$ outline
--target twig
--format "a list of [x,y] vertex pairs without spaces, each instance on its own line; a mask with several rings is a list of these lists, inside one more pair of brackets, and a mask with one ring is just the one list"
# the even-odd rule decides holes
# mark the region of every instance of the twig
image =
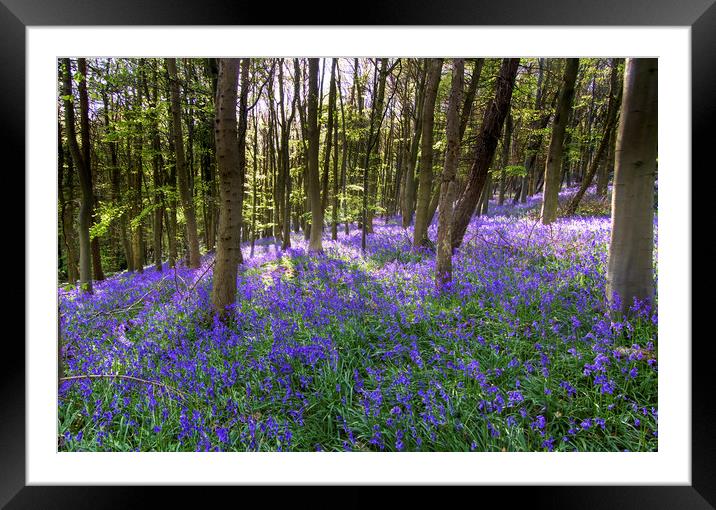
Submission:
[[90,319],[94,319],[96,317],[101,315],[106,314],[120,313],[129,310],[141,302],[153,291],[158,289],[160,283],[166,279],[166,275],[155,285],[148,291],[133,302],[129,304],[129,305],[119,309],[102,310],[90,316]]
[[214,266],[216,262],[216,258],[215,257],[212,261],[203,272],[195,282],[187,289],[187,293],[192,291],[203,277],[208,271],[210,269]]
[[178,293],[183,296],[183,293],[179,289],[178,279],[180,279],[184,285],[185,289],[187,288],[187,284],[186,283],[182,277],[178,275],[177,271],[177,267],[175,264],[174,269],[174,277],[175,285],[177,293]]
[[117,374],[87,374],[85,375],[63,377],[58,380],[61,382],[82,379],[98,379],[102,378],[109,379],[117,379],[115,378],[130,380],[161,387],[169,391],[172,391],[183,397],[185,400],[190,398],[186,393],[174,388],[158,382],[147,380],[132,376]]

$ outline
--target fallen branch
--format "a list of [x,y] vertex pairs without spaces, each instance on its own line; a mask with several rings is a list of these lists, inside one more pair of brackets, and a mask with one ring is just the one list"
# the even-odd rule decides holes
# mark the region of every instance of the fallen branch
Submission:
[[216,261],[215,257],[212,261],[203,272],[195,282],[187,289],[187,293],[191,292],[196,286],[199,282],[209,270],[209,269],[213,268],[216,262]]
[[83,379],[87,378],[88,379],[124,379],[143,383],[161,387],[169,391],[174,392],[184,398],[185,400],[190,398],[187,394],[179,390],[161,383],[132,376],[117,374],[85,374],[87,375],[72,376],[59,378],[59,382]]
[[90,316],[90,319],[93,319],[100,315],[107,314],[119,313],[123,312],[128,311],[135,306],[143,301],[153,291],[158,289],[160,284],[166,279],[166,275],[155,285],[148,291],[133,302],[123,308],[117,309],[102,310]]

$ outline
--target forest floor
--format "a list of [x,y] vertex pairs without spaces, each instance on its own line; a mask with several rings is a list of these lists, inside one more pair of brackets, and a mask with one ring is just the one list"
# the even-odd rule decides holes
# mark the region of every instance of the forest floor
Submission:
[[[411,231],[400,228],[398,219],[376,220],[364,256],[360,250],[360,229],[340,230],[336,242],[325,229],[323,256],[307,256],[303,234],[293,234],[292,248],[282,253],[270,238],[257,241],[253,258],[247,245],[237,281],[237,303],[228,326],[211,316],[211,256],[207,254],[200,269],[147,269],[141,274],[122,273],[96,283],[93,296],[59,288],[60,330],[68,380],[61,383],[58,403],[59,449],[65,451],[655,451],[657,447],[657,311],[637,303],[631,319],[612,319],[605,303],[605,270],[610,228],[609,207],[587,195],[580,215],[544,226],[536,219],[537,196],[521,205],[491,206],[490,215],[474,218],[454,259],[453,285],[441,296],[434,286],[435,253],[411,250]],[[435,241],[437,225],[431,225],[428,236]]]

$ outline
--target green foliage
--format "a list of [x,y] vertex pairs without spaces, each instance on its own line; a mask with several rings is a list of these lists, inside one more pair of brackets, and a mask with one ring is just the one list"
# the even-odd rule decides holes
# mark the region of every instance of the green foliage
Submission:
[[92,239],[105,236],[109,230],[114,221],[119,219],[127,210],[127,206],[122,204],[113,204],[110,202],[100,202],[95,212],[95,222],[90,228],[90,238]]

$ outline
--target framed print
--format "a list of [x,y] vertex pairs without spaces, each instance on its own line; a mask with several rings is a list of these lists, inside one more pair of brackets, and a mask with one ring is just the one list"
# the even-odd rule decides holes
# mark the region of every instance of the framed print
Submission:
[[[301,26],[288,10],[268,25],[253,27],[252,22],[266,17],[260,5],[238,9],[232,2],[164,6],[161,2],[91,3],[0,0],[2,72],[3,142],[7,153],[26,152],[15,168],[24,167],[25,210],[26,346],[4,370],[0,486],[0,502],[10,507],[103,507],[143,497],[141,485],[484,485],[497,495],[507,485],[530,486],[509,489],[521,503],[570,508],[579,504],[597,508],[709,508],[716,505],[711,377],[708,334],[696,334],[696,318],[708,316],[708,298],[697,298],[697,289],[709,290],[709,275],[691,280],[698,260],[714,253],[713,249],[694,249],[697,195],[709,187],[693,179],[691,168],[710,169],[708,134],[715,112],[716,6],[704,0],[678,5],[667,2],[614,2],[586,7],[564,2],[527,6],[515,0],[486,6],[465,2],[417,8],[398,3],[351,18],[351,25]],[[170,77],[173,57],[366,57],[492,57],[496,76],[499,61],[561,57],[636,57],[659,58],[659,202],[675,208],[660,220],[659,261],[665,263],[658,282],[660,299],[658,387],[658,436],[644,450],[621,452],[629,446],[580,453],[542,452],[554,446],[549,440],[518,453],[453,451],[382,453],[367,447],[360,453],[302,451],[287,453],[188,453],[159,448],[150,452],[108,452],[68,451],[58,434],[48,435],[57,425],[48,410],[55,400],[58,381],[46,376],[56,368],[45,356],[58,320],[56,184],[53,173],[57,150],[58,72],[67,73],[67,81],[81,84],[86,78],[75,59],[87,55],[96,68],[105,56],[126,60],[129,70],[131,57],[165,60]],[[271,160],[272,145],[246,140],[252,163]],[[152,62],[132,96],[158,97],[151,89]],[[175,271],[172,286],[195,289],[202,277],[189,284]],[[181,123],[181,110],[167,101],[167,119]],[[257,112],[263,107],[259,99],[270,79],[255,83]],[[356,220],[365,224],[368,208],[356,201]],[[276,265],[276,279],[302,268]],[[181,389],[162,387],[162,396],[186,397]],[[59,97],[68,104],[73,102],[71,84]],[[91,89],[89,99],[99,105],[106,97]],[[220,427],[214,429],[220,444],[228,431]],[[187,260],[191,259],[192,241],[187,233]],[[371,189],[367,177],[354,188]],[[75,150],[71,147],[66,156],[81,162]],[[276,435],[279,450],[288,436]],[[191,74],[187,64],[180,62],[179,71]],[[390,440],[401,451],[401,436]],[[150,132],[151,113],[142,124]],[[180,137],[159,144],[181,144]],[[359,500],[361,491],[354,486],[351,493]],[[626,356],[644,354],[626,348]],[[293,63],[280,70],[293,74]],[[544,427],[537,418],[531,429]],[[68,431],[67,441],[80,439]],[[245,133],[259,133],[258,124]],[[388,190],[388,176],[379,182]],[[127,144],[128,161],[135,156]],[[368,150],[365,168],[372,164]],[[166,98],[174,93],[167,84]]]

